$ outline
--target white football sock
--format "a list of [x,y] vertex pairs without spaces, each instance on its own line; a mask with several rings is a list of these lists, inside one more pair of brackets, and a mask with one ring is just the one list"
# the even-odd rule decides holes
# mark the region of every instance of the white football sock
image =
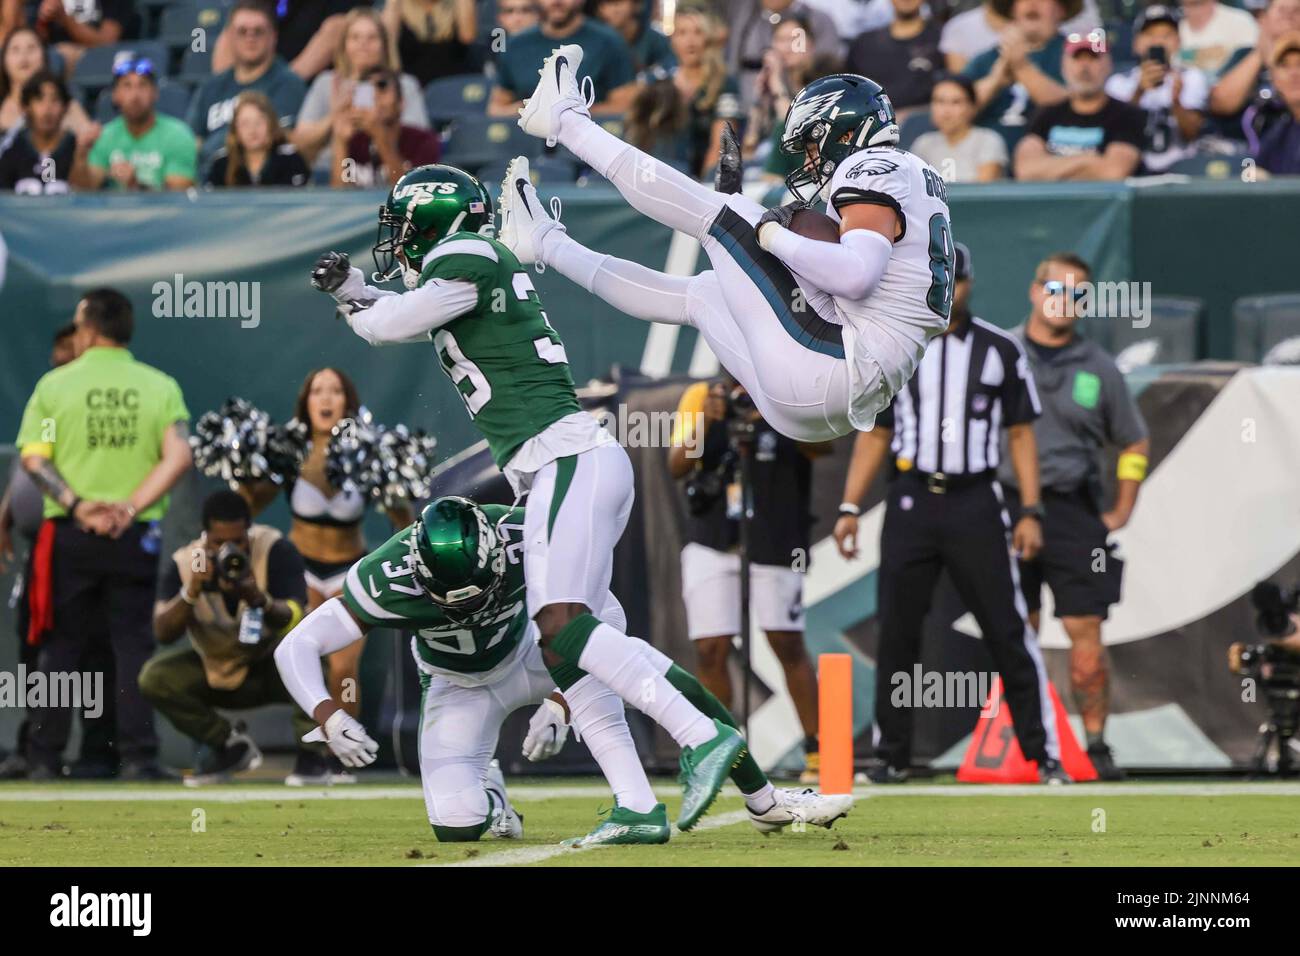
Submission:
[[573,111],[566,111],[561,118],[558,140],[581,160],[591,166],[614,185],[633,208],[652,219],[696,238],[702,238],[725,204],[726,197],[613,135],[589,118]]
[[688,313],[688,289],[694,277],[669,275],[589,249],[559,230],[552,230],[543,239],[541,254],[544,262],[571,280],[622,312],[637,318],[677,325],[691,325]]
[[578,663],[579,667],[593,675],[627,702],[652,718],[682,747],[696,747],[714,738],[718,733],[713,721],[696,708],[656,670],[655,665],[642,653],[641,642],[617,631],[605,624],[601,624],[591,631]]
[[622,699],[589,673],[562,693],[570,707],[572,724],[580,739],[585,743],[609,784],[618,805],[636,813],[648,813],[658,803],[646,776],[626,722]]
[[743,794],[747,807],[756,814],[763,814],[770,810],[775,804],[775,789],[770,781],[757,791],[751,794]]

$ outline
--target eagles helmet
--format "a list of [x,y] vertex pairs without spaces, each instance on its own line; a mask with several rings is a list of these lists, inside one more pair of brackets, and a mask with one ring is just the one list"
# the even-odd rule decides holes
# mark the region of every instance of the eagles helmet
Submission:
[[377,240],[373,248],[377,282],[389,281],[401,274],[408,289],[416,287],[423,259],[436,243],[453,232],[466,231],[492,235],[494,223],[492,202],[486,189],[477,178],[458,168],[440,164],[430,164],[410,170],[395,183],[384,205],[380,207]]
[[[880,85],[864,76],[848,73],[831,75],[812,81],[797,93],[787,113],[780,147],[783,152],[805,155],[805,163],[786,178],[787,186],[797,199],[807,205],[816,199],[819,191],[830,181],[837,166],[855,152],[871,146],[898,144],[900,133],[892,103]],[[806,154],[810,144],[817,147],[816,161]]]
[[486,514],[476,503],[464,497],[446,496],[435,500],[424,508],[412,526],[408,544],[410,563],[420,584],[432,600],[454,618],[467,620],[484,609],[501,586],[505,570],[505,550]]

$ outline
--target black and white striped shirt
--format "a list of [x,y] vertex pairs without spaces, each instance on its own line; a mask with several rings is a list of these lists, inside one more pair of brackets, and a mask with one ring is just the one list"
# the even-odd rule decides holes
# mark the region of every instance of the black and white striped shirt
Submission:
[[969,321],[931,340],[915,374],[877,419],[877,426],[893,430],[891,447],[899,470],[950,475],[975,475],[993,471],[999,463],[1000,429],[1033,421],[1042,411],[1023,345],[1010,334],[974,316]]

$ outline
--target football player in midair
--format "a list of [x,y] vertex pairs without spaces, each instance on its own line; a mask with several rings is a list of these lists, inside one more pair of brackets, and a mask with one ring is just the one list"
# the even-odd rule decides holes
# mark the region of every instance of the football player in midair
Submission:
[[[889,98],[877,83],[855,74],[831,75],[812,82],[797,94],[786,117],[782,150],[804,155],[804,164],[786,180],[797,201],[769,211],[743,195],[716,192],[609,133],[591,120],[587,101],[575,81],[583,49],[564,45],[545,60],[537,87],[520,111],[521,128],[565,147],[612,182],[631,205],[646,216],[700,240],[714,268],[695,277],[670,276],[589,250],[575,242],[542,207],[528,181],[527,160],[512,161],[502,193],[502,239],[522,261],[547,264],[623,311],[642,319],[696,326],[722,363],[754,398],[762,414],[779,431],[798,441],[823,441],[857,429],[866,430],[915,370],[929,339],[946,329],[952,299],[954,253],[944,184],[939,174],[916,156],[898,148],[899,130]],[[838,243],[808,238],[788,229],[795,212],[820,195],[827,200],[826,214],[840,224]]]
[[[563,344],[550,323],[527,272],[508,248],[492,238],[493,212],[486,188],[474,177],[451,166],[431,165],[411,170],[397,181],[380,213],[380,237],[375,246],[377,282],[401,276],[408,291],[398,294],[369,286],[343,253],[324,253],[313,272],[313,286],[332,295],[355,333],[372,344],[403,342],[429,343],[517,495],[528,494],[523,545],[528,615],[536,622],[546,664],[557,671],[578,667],[659,723],[681,748],[683,798],[677,824],[688,831],[708,809],[727,776],[747,750],[738,731],[694,706],[642,653],[644,644],[596,617],[605,602],[612,574],[614,548],[626,525],[634,498],[632,466],[626,452],[598,422],[579,407]],[[656,802],[648,788],[629,787],[620,808],[627,817],[652,815]]]
[[[356,641],[372,626],[414,631],[411,646],[422,684],[419,758],[428,818],[439,841],[476,841],[486,832],[505,839],[522,837],[522,819],[509,802],[501,773],[493,758],[502,721],[517,708],[537,703],[522,750],[529,760],[542,760],[561,751],[571,722],[616,791],[612,817],[569,845],[665,843],[671,834],[663,803],[655,804],[648,814],[632,815],[621,810],[650,790],[625,721],[623,702],[594,678],[570,666],[548,671],[526,610],[523,544],[525,509],[478,504],[461,497],[442,497],[426,506],[416,521],[353,566],[347,573],[343,593],[308,616],[276,649],[276,663],[293,698],[322,725],[319,733],[343,762],[356,767],[372,762],[379,746],[325,689],[320,657]],[[851,796],[823,796],[811,790],[776,790],[748,754],[730,774],[746,798],[752,824],[762,831],[776,830],[796,821],[827,827],[851,808]],[[698,681],[644,641],[636,641],[651,666],[700,707],[733,727],[734,719]],[[613,595],[608,593],[598,616],[619,630],[625,629],[625,614]]]

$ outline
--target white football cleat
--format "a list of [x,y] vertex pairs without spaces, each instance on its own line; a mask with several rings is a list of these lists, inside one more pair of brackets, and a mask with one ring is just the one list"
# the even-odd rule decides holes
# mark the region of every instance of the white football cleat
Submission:
[[523,818],[510,804],[506,791],[503,775],[498,761],[494,759],[490,762],[484,782],[484,786],[491,796],[494,807],[493,815],[489,828],[490,835],[500,839],[520,839],[523,835]]
[[794,824],[822,826],[829,829],[835,821],[847,815],[855,801],[851,795],[824,795],[811,788],[799,789],[775,789],[775,802],[772,808],[760,815],[749,810],[750,823],[761,832],[769,833]]
[[[557,49],[543,61],[538,84],[530,97],[524,100],[518,124],[526,132],[535,136],[545,138],[548,146],[555,146],[558,138],[561,115],[568,110],[574,110],[585,116],[590,117],[590,107],[594,101],[594,88],[589,77],[584,78],[584,88],[580,89],[577,79],[577,71],[583,57],[583,50],[578,44],[566,44]],[[584,97],[584,89],[589,91]]]
[[566,230],[559,220],[559,197],[552,197],[552,211],[549,215],[530,179],[529,161],[522,156],[513,159],[508,165],[499,196],[500,227],[498,240],[513,252],[522,264],[538,264],[540,272],[544,265],[542,261],[542,242],[545,235],[553,229]]

